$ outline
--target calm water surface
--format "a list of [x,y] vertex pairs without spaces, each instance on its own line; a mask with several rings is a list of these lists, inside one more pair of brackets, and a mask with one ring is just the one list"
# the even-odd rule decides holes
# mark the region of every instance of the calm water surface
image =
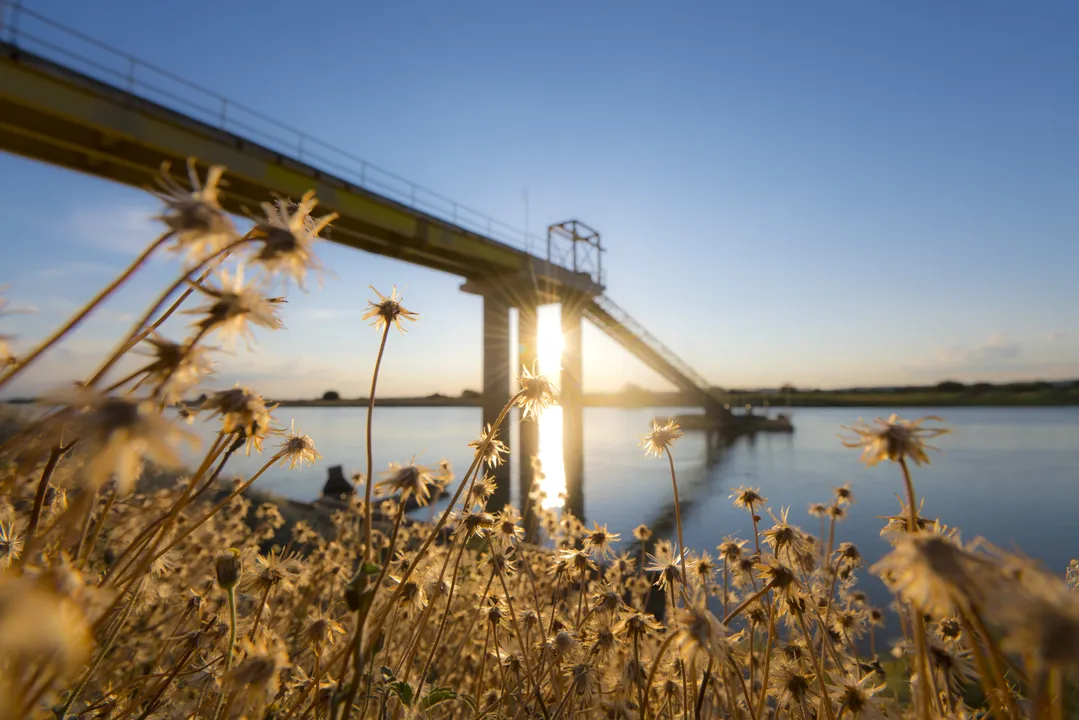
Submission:
[[[938,440],[943,452],[932,454],[932,466],[914,469],[915,490],[926,498],[924,514],[961,528],[964,539],[980,535],[1001,546],[1019,547],[1060,573],[1071,557],[1079,556],[1079,526],[1075,522],[1079,496],[1079,408],[919,408],[903,410],[905,418],[938,413],[954,432]],[[796,408],[792,412],[796,433],[738,439],[731,447],[708,454],[704,436],[690,432],[675,446],[686,546],[712,552],[726,534],[752,537],[748,515],[730,506],[730,489],[743,484],[761,488],[775,512],[789,505],[791,522],[816,535],[820,522],[806,513],[809,502],[828,501],[833,487],[850,481],[857,503],[837,531],[838,539],[854,541],[871,562],[887,549],[879,537],[880,516],[896,514],[903,482],[891,463],[867,469],[858,462],[858,452],[843,447],[838,437],[842,425],[887,414],[888,410],[871,408]],[[674,537],[671,489],[666,462],[646,458],[637,444],[653,416],[665,413],[663,409],[588,408],[585,413],[585,515],[629,539],[632,528],[643,522]],[[392,460],[434,465],[445,457],[461,472],[472,459],[467,444],[479,432],[480,410],[472,408],[378,408],[374,417],[374,460],[376,471]],[[312,436],[324,459],[314,467],[296,471],[274,468],[258,481],[260,486],[299,500],[318,496],[329,465],[342,464],[347,475],[365,469],[364,408],[282,408],[275,413],[280,423],[294,419],[298,430]],[[240,456],[229,465],[233,473],[253,472],[265,459]],[[557,422],[541,426],[541,447],[559,447]],[[559,479],[554,471],[549,490],[555,495]],[[207,438],[212,431],[208,424],[199,430]]]

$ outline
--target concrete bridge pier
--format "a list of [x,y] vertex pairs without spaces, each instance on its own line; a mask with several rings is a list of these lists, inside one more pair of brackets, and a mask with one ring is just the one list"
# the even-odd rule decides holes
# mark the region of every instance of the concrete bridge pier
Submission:
[[[512,393],[509,360],[510,341],[509,322],[510,305],[503,297],[490,294],[483,296],[483,358],[482,419],[483,427],[494,424]],[[497,489],[488,504],[494,510],[499,510],[510,501],[510,466],[508,457],[506,462],[496,468],[490,468],[489,473],[497,480]],[[510,423],[507,417],[500,426],[496,438],[509,445]]]
[[560,386],[563,423],[562,447],[567,493],[567,509],[583,521],[584,517],[583,472],[583,405],[581,341],[582,319],[579,302],[575,302],[573,298],[563,296],[561,307],[561,321],[563,340]]

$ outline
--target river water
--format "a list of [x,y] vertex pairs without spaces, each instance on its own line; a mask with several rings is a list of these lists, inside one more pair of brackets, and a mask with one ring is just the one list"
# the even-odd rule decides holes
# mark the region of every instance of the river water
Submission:
[[[923,514],[961,528],[964,540],[980,536],[1007,548],[1018,547],[1056,572],[1062,572],[1070,558],[1079,556],[1079,408],[906,408],[901,415],[912,418],[936,413],[953,432],[940,438],[930,466],[914,469],[915,490],[926,499]],[[889,462],[870,469],[861,465],[858,452],[841,445],[842,426],[888,413],[877,408],[794,408],[794,434],[738,438],[730,447],[709,453],[703,434],[690,432],[675,445],[686,545],[711,552],[727,533],[751,538],[751,524],[746,512],[731,507],[730,489],[743,484],[760,488],[775,512],[790,506],[790,522],[817,535],[820,522],[806,513],[809,502],[828,502],[832,487],[850,482],[857,502],[837,531],[837,541],[852,540],[870,562],[888,549],[879,536],[883,516],[897,513],[903,488],[898,469]],[[670,478],[666,462],[647,458],[637,444],[654,416],[667,414],[663,409],[587,408],[584,416],[585,446],[584,502],[586,521],[599,521],[628,541],[633,527],[642,522],[673,534]],[[461,473],[472,459],[467,444],[479,432],[480,410],[473,408],[377,408],[374,417],[374,467],[380,471],[391,461],[436,465],[445,458]],[[347,475],[365,469],[364,408],[281,408],[274,413],[280,425],[295,420],[297,430],[311,436],[323,458],[315,467],[292,471],[273,467],[258,482],[259,486],[295,499],[308,500],[318,496],[329,465],[342,464]],[[541,450],[550,495],[555,495],[562,481],[555,461],[560,423],[552,416],[541,424]],[[237,456],[228,467],[237,474],[254,472],[266,458]],[[207,439],[214,430],[208,424],[195,427]]]

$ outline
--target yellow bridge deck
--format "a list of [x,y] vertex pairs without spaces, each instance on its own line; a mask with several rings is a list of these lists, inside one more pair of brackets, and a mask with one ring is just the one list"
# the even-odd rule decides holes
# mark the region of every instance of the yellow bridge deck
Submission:
[[328,239],[349,246],[472,279],[525,274],[592,295],[602,290],[586,273],[574,273],[529,253],[375,193],[288,156],[11,45],[0,42],[0,149],[38,160],[138,187],[150,187],[164,160],[181,171],[187,157],[195,156],[201,163],[226,165],[228,185],[221,202],[232,213],[257,212],[259,203],[275,195],[295,199],[314,188],[322,209],[339,213]]

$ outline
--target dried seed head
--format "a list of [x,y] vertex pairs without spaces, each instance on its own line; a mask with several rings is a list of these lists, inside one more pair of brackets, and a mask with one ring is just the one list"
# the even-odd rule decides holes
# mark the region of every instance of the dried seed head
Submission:
[[929,464],[926,449],[937,449],[924,441],[949,433],[949,429],[922,427],[922,423],[931,420],[941,422],[941,417],[929,416],[912,421],[902,419],[893,413],[887,420],[877,418],[872,426],[860,421],[857,425],[845,428],[856,434],[852,437],[843,437],[843,444],[848,447],[863,449],[861,460],[870,467],[884,460],[899,462],[908,458],[916,464]]
[[230,548],[218,556],[215,561],[215,567],[216,577],[219,585],[222,589],[229,590],[235,587],[239,581],[243,568],[241,551],[235,548]]
[[383,295],[373,287],[369,288],[378,296],[379,302],[368,301],[369,308],[362,319],[373,319],[372,326],[380,329],[385,328],[392,324],[401,332],[406,332],[401,323],[402,319],[415,322],[419,314],[407,310],[400,303],[400,299],[397,294],[396,286],[394,286],[389,297]]
[[639,445],[644,448],[647,456],[659,458],[670,449],[674,442],[683,435],[680,426],[670,417],[665,424],[661,425],[654,418],[651,430],[643,438]]
[[537,364],[531,369],[524,367],[518,379],[521,390],[515,397],[514,404],[522,409],[524,418],[538,419],[544,410],[556,403],[557,390],[551,381],[545,376],[539,373]]

